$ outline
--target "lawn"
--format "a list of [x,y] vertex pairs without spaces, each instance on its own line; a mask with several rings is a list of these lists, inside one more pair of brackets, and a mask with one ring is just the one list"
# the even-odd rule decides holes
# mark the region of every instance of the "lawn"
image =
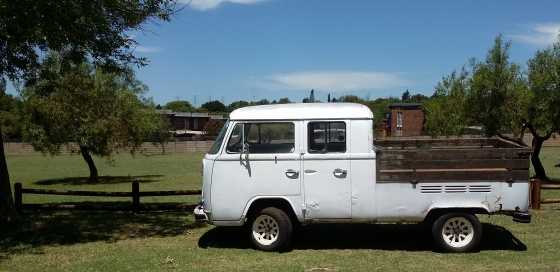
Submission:
[[[293,250],[283,253],[266,253],[251,249],[244,230],[236,228],[218,228],[194,223],[189,212],[146,212],[135,214],[128,212],[85,212],[69,211],[26,213],[17,229],[0,226],[0,271],[148,271],[161,270],[184,271],[351,271],[394,270],[417,271],[433,270],[442,271],[506,271],[510,270],[541,271],[560,270],[560,206],[545,205],[543,210],[535,211],[532,224],[518,224],[503,216],[479,216],[484,223],[484,237],[480,252],[469,254],[444,254],[433,251],[428,233],[421,226],[402,224],[380,225],[324,225],[304,227],[294,241]],[[130,179],[141,181],[141,190],[195,189],[200,187],[200,154],[180,154],[161,156],[123,155],[116,156],[113,164],[108,164],[103,160],[97,160],[101,175],[106,176],[99,185],[86,184],[87,168],[79,156],[46,157],[34,155],[8,156],[12,180],[22,182],[24,187],[124,191],[130,190]],[[543,157],[550,176],[560,178],[560,168],[552,167],[559,162],[560,149],[544,149]],[[38,196],[25,198],[24,203],[36,203],[60,201],[81,201],[85,197]],[[194,203],[194,198],[155,198],[149,201],[185,201]],[[558,192],[546,192],[545,197],[560,197]]]

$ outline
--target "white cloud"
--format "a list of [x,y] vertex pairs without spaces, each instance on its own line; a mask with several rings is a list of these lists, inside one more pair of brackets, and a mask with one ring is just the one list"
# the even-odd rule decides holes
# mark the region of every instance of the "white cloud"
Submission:
[[235,4],[248,5],[255,4],[266,1],[267,0],[179,0],[179,2],[187,4],[189,6],[194,9],[203,11],[213,9],[219,7],[221,4],[226,3],[231,3]]
[[322,91],[337,92],[358,91],[363,90],[384,89],[402,86],[410,83],[395,73],[378,72],[366,71],[306,71],[304,72],[297,72],[276,74],[266,77],[264,81],[261,81],[259,85],[269,89],[298,90],[307,91],[311,89]]
[[144,53],[156,53],[161,51],[162,49],[158,47],[140,46],[136,46],[135,48],[135,52]]
[[560,33],[560,23],[548,23],[546,24],[537,24],[531,27],[530,32],[523,34],[517,34],[509,35],[513,40],[521,42],[538,46],[547,46],[552,44],[557,38]]

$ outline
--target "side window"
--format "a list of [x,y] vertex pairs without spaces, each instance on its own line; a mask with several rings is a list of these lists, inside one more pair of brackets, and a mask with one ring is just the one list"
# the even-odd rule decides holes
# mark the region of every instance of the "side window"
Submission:
[[244,136],[246,145],[249,149],[249,153],[261,154],[274,153],[290,153],[294,152],[295,146],[295,142],[294,123],[283,122],[281,123],[253,123],[237,124],[232,133],[228,143],[227,151],[230,153],[240,153],[242,150],[242,127],[244,127]]
[[310,122],[308,125],[308,153],[328,153],[333,152],[342,153],[346,152],[346,124],[343,122]]
[[228,142],[226,150],[228,153],[240,153],[242,150],[242,130],[243,124],[237,123],[234,128],[228,141]]

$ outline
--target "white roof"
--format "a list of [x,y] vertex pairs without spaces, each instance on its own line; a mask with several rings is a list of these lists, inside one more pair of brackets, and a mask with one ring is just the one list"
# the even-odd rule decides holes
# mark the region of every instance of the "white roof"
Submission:
[[373,115],[370,109],[364,105],[353,103],[292,103],[288,104],[280,104],[253,106],[246,107],[234,110],[230,115],[230,120],[291,120],[314,119],[372,119]]

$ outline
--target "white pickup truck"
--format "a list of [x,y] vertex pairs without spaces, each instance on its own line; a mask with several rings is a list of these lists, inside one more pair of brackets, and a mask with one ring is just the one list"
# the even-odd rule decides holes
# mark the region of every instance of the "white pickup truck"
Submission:
[[210,150],[203,159],[203,172],[202,201],[194,210],[195,218],[219,226],[248,226],[249,236],[256,248],[263,250],[280,250],[289,246],[294,226],[301,224],[332,222],[362,223],[423,222],[431,224],[432,233],[435,243],[444,250],[455,252],[476,250],[482,236],[482,227],[475,214],[504,214],[513,216],[514,221],[528,223],[531,218],[528,212],[529,194],[529,149],[493,139],[374,141],[373,114],[366,106],[349,103],[314,103],[254,106],[234,110]]

